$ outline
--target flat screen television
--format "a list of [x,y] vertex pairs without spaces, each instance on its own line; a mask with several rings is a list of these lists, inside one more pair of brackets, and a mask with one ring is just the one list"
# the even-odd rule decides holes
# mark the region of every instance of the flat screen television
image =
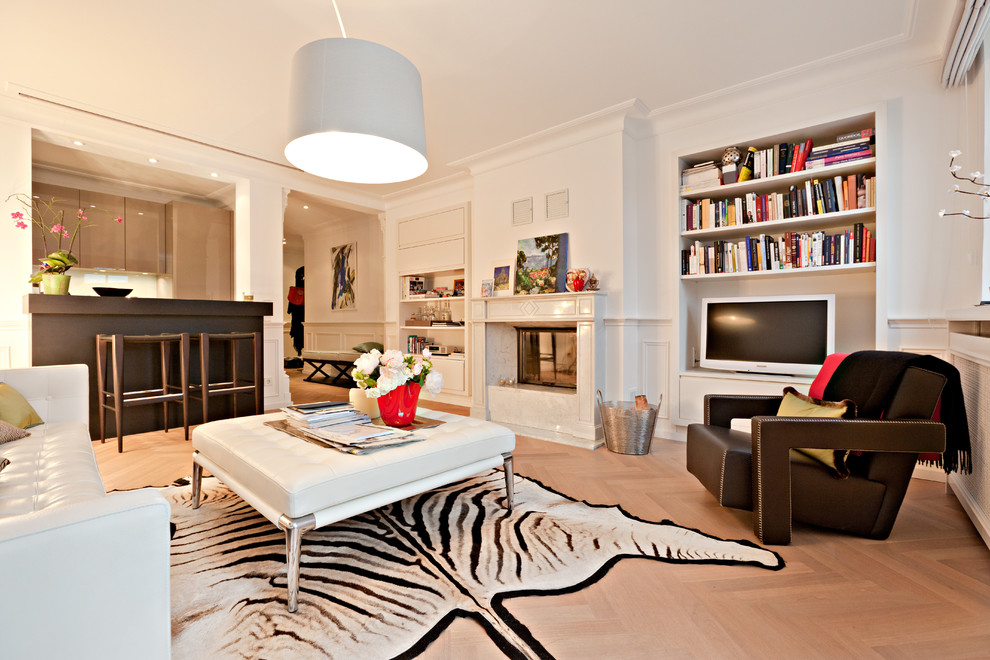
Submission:
[[835,352],[835,297],[831,294],[815,295],[709,298],[702,300],[700,367],[721,370],[791,375],[816,375],[828,354]]

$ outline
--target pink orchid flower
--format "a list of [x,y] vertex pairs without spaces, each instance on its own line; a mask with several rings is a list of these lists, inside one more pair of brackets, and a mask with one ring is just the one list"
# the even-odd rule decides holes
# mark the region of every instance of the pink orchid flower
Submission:
[[121,216],[117,216],[115,220],[117,223],[121,223],[123,222],[123,218]]
[[12,219],[18,220],[22,220],[24,216],[22,212],[12,212],[11,215]]
[[64,231],[64,227],[60,224],[56,224],[51,227],[50,232],[54,234],[56,234],[60,233]]
[[18,220],[14,225],[18,228],[24,229],[22,228],[27,228],[28,226],[27,224],[20,220]]

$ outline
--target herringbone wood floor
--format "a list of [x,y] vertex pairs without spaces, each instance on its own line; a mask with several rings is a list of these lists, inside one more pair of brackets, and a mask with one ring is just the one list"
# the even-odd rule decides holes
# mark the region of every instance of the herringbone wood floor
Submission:
[[[663,564],[645,559],[621,560],[604,579],[574,594],[515,599],[509,608],[559,660],[575,658],[990,658],[990,554],[954,497],[940,483],[914,480],[889,540],[873,541],[796,525],[791,545],[774,547],[788,564],[781,572],[770,572],[749,567]],[[652,520],[668,519],[724,538],[753,540],[749,513],[722,508],[685,469],[684,443],[656,439],[648,456],[623,456],[600,449],[595,452],[519,437],[515,457],[516,470],[566,494],[594,503],[619,504],[633,515]],[[117,454],[115,443],[95,444],[98,461],[108,490],[165,485],[191,472],[190,449],[180,430],[127,436],[124,454]],[[422,656],[431,660],[505,658],[474,621],[457,620]],[[346,390],[305,382],[295,373],[291,375],[294,402],[346,398]],[[463,413],[461,408],[436,404],[432,407]]]

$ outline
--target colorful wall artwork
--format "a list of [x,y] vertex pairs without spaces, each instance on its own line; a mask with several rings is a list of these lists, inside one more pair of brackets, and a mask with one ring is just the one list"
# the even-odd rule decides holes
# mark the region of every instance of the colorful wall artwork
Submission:
[[517,295],[566,292],[566,271],[568,244],[568,234],[563,233],[533,238],[519,239],[518,244],[516,262],[516,272],[514,292]]
[[356,243],[331,247],[331,266],[332,286],[331,309],[336,310],[351,310],[356,309],[356,292],[357,254]]

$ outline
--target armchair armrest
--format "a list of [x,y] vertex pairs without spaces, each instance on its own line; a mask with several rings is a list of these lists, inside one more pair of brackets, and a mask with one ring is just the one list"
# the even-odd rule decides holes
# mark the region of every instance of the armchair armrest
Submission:
[[778,417],[756,416],[753,421],[752,447],[754,532],[759,540],[766,544],[788,544],[791,537],[791,484],[789,450],[796,448],[846,449],[880,452],[907,452],[911,453],[942,452],[945,447],[945,428],[943,424],[927,420],[885,420]]
[[707,394],[704,400],[704,424],[728,428],[732,418],[745,418],[763,415],[775,415],[779,408],[782,397],[777,395],[741,395]]

